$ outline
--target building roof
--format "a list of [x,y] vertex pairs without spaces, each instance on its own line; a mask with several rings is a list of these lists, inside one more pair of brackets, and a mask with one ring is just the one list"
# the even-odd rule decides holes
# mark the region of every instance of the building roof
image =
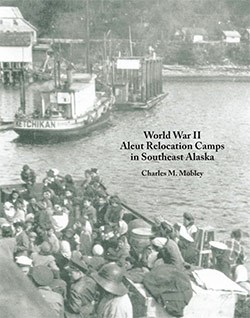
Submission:
[[31,40],[30,33],[26,32],[21,33],[19,32],[4,32],[6,33],[0,32],[0,46],[4,46],[21,47],[26,47],[30,45],[31,44]]
[[23,17],[18,7],[14,7],[0,6],[0,19],[3,18],[9,18],[13,19],[18,18],[23,19]]
[[9,25],[7,23],[7,25],[3,23],[0,24],[0,31],[23,32],[37,31],[37,28],[31,24],[31,23],[24,19],[18,7],[8,7],[0,6],[0,20],[14,20],[14,23]]
[[239,37],[240,39],[241,36],[239,32],[234,30],[235,31],[222,31],[223,34],[227,37]]

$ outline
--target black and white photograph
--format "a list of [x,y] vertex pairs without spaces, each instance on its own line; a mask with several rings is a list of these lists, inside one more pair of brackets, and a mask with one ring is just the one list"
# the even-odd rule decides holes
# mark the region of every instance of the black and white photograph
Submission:
[[250,219],[249,215],[250,163],[250,4],[248,0],[0,0],[0,300],[0,318],[250,318]]

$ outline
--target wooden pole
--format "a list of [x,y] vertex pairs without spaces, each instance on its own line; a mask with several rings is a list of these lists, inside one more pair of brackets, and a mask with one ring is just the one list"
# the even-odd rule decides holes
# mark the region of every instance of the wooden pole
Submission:
[[24,114],[26,113],[26,109],[25,92],[25,83],[24,70],[23,65],[22,65],[20,73],[20,100],[21,108]]
[[143,103],[146,99],[146,64],[145,60],[142,60],[141,65],[141,81],[140,85],[141,93],[141,100]]
[[131,28],[129,25],[129,37],[130,51],[130,56],[133,56],[133,48],[132,39]]
[[57,79],[57,55],[58,54],[54,53],[54,85],[56,89],[58,84]]
[[90,36],[89,25],[89,0],[86,0],[86,65],[87,73],[91,73],[89,57],[90,49],[89,40]]

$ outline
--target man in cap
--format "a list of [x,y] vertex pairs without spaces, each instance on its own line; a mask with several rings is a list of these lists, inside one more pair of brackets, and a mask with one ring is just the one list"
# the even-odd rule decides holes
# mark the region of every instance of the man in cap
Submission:
[[178,246],[182,255],[183,258],[187,263],[195,265],[197,263],[198,253],[195,248],[194,241],[194,240],[191,235],[190,236],[186,228],[182,225],[180,225],[179,229],[180,230],[175,232],[177,232],[179,237],[178,240]]
[[36,175],[34,171],[26,164],[27,165],[24,165],[22,170],[21,173],[21,178],[24,183],[25,181],[26,187],[27,189],[30,195],[31,195],[33,191],[33,187],[36,181]]
[[97,309],[97,318],[133,318],[133,312],[132,305],[128,295],[128,291],[123,282],[124,274],[123,269],[115,263],[110,263],[103,266],[98,272],[92,274],[93,279],[95,280],[99,287],[100,295],[100,300]]
[[45,301],[49,303],[49,304],[53,311],[54,309],[55,317],[63,318],[64,316],[64,303],[62,295],[56,292],[52,291],[51,287],[50,286],[53,282],[53,274],[51,270],[46,266],[41,265],[39,266],[33,267],[32,271],[31,272],[31,276],[34,283],[38,288],[38,289]]
[[230,263],[228,249],[227,245],[221,242],[214,241],[210,241],[209,244],[211,247],[213,259],[213,265],[216,270],[220,271],[226,275],[226,276],[230,277],[231,275]]
[[158,260],[158,264],[156,261],[157,261],[158,254],[161,248],[162,249],[164,247],[167,241],[167,238],[163,237],[157,237],[151,240],[151,244],[149,245],[143,250],[142,255],[141,261],[142,265],[150,269],[152,269],[157,263],[157,266],[160,262]]
[[96,288],[96,284],[94,280],[87,275],[88,268],[86,264],[78,258],[72,258],[69,265],[68,270],[71,282],[67,299],[65,310],[65,318],[88,318],[93,313],[94,307],[94,300]]
[[[169,264],[174,265],[177,269],[182,270],[184,269],[184,266],[185,262],[182,256],[179,248],[177,244],[174,240],[169,237],[166,238],[166,242],[164,245],[159,251],[158,258],[162,258],[165,264]],[[157,242],[158,242],[160,238],[155,238],[152,242],[155,240],[155,245],[157,240]]]
[[183,215],[183,224],[186,228],[189,235],[191,235],[194,239],[198,230],[195,224],[194,223],[194,218],[192,214],[187,212],[186,211]]

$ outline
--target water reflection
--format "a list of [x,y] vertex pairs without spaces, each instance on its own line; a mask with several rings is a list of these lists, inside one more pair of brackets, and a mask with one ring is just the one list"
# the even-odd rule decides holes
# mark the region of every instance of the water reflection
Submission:
[[[111,193],[119,193],[123,200],[136,209],[150,217],[160,213],[170,220],[175,221],[181,221],[183,212],[190,212],[194,214],[199,226],[212,225],[217,229],[218,239],[226,239],[234,227],[239,227],[245,232],[245,241],[250,231],[249,206],[250,171],[249,167],[250,149],[250,96],[249,83],[204,82],[200,83],[167,83],[165,89],[170,92],[165,102],[148,112],[116,112],[113,117],[113,125],[108,129],[93,133],[85,138],[68,142],[53,144],[36,145],[19,143],[17,136],[13,131],[0,132],[1,183],[14,182],[19,181],[19,175],[23,164],[27,163],[36,171],[41,181],[47,168],[58,168],[62,174],[71,173],[75,178],[83,176],[85,168],[98,167]],[[212,162],[185,161],[177,162],[163,161],[153,162],[129,161],[131,151],[127,150],[121,151],[120,146],[123,141],[130,141],[136,143],[141,143],[145,142],[143,130],[154,130],[158,132],[171,130],[183,130],[188,131],[201,130],[203,143],[222,143],[226,146],[225,150],[216,153],[216,160]],[[156,170],[177,169],[196,169],[204,172],[204,176],[200,178],[190,177],[177,178],[157,177],[143,177],[140,171],[144,169]],[[10,108],[12,112],[18,105],[19,99],[16,89],[13,93],[1,90],[1,112]],[[250,249],[246,246],[249,256]]]

